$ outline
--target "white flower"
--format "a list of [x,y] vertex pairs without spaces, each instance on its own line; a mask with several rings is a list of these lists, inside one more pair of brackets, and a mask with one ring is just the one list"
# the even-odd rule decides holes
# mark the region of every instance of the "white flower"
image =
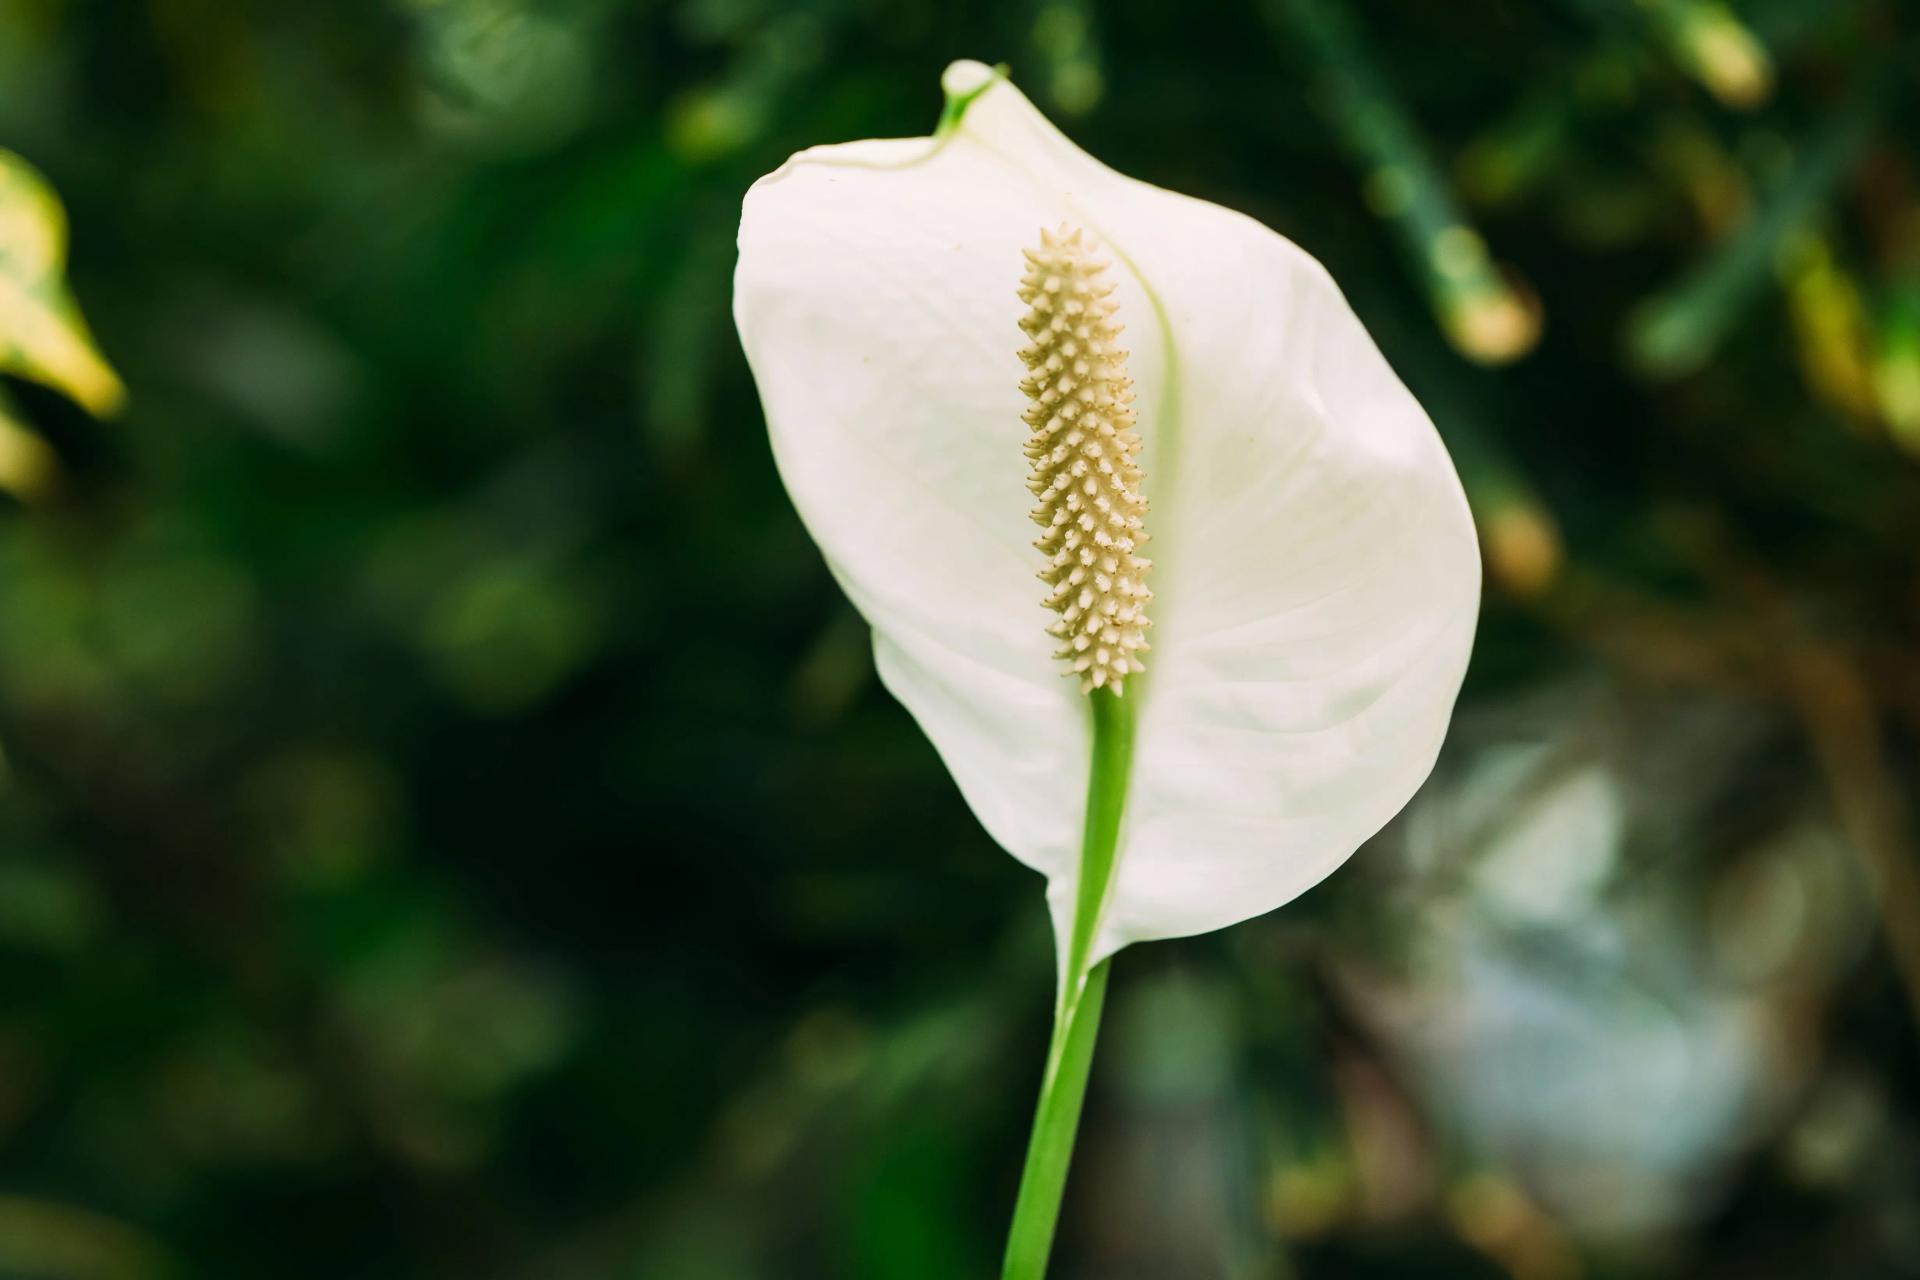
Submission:
[[1134,726],[1131,779],[1110,887],[1087,962],[1133,942],[1209,931],[1280,906],[1327,875],[1401,807],[1432,768],[1467,661],[1479,599],[1479,561],[1470,517],[1449,458],[1426,416],[1389,368],[1322,267],[1291,243],[1245,216],[1121,176],[1077,149],[996,71],[964,61],[946,71],[947,113],[936,136],[811,148],[756,184],[744,202],[735,317],[764,402],[778,470],[838,581],[871,624],[880,678],[922,725],[992,838],[1050,879],[1049,899],[1063,943],[1073,916],[1093,737],[1088,695],[1063,673],[1059,619],[1042,608],[1049,552],[1035,550],[1022,329],[1029,258],[1045,228],[1081,228],[1107,259],[1114,322],[1125,326],[1133,427],[1142,441],[1137,460],[1152,554],[1150,652],[1119,668]]

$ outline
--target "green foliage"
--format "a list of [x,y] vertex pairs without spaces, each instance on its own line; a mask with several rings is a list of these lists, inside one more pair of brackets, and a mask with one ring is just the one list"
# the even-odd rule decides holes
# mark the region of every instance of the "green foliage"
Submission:
[[861,629],[781,496],[728,312],[732,241],[742,191],[801,145],[931,129],[949,58],[999,60],[1094,152],[1128,172],[1248,210],[1323,258],[1451,444],[1487,543],[1488,605],[1463,710],[1439,774],[1406,817],[1300,904],[1219,936],[1123,956],[1056,1252],[1056,1277],[1891,1277],[1920,1269],[1917,760],[1920,742],[1920,195],[1913,14],[1884,0],[1272,2],[1209,9],[1015,0],[978,9],[872,0],[354,0],[322,5],[26,0],[0,7],[0,448],[0,530],[0,1272],[32,1276],[465,1276],[745,1280],[990,1274],[1013,1195],[1050,1005],[1050,944],[1029,876],[987,844],[916,729],[875,684]]

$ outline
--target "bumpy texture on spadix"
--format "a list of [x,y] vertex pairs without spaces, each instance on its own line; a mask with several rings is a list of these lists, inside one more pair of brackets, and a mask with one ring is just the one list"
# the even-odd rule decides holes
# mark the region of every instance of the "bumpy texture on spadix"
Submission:
[[1031,341],[1019,354],[1031,373],[1019,385],[1033,403],[1022,418],[1033,430],[1025,451],[1033,466],[1029,487],[1040,500],[1030,515],[1046,531],[1034,545],[1049,558],[1040,576],[1050,587],[1043,603],[1061,616],[1047,630],[1061,642],[1056,654],[1087,691],[1105,686],[1120,694],[1127,675],[1145,671],[1138,655],[1146,650],[1147,604],[1152,595],[1143,581],[1151,562],[1136,552],[1146,538],[1133,399],[1111,285],[1105,279],[1106,266],[1081,230],[1062,224],[1058,232],[1041,231],[1039,248],[1026,250],[1027,267],[1018,295],[1030,308],[1019,324]]

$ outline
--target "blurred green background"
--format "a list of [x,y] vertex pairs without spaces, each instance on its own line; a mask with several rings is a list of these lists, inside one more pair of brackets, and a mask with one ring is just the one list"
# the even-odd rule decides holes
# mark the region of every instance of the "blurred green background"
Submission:
[[[948,59],[997,59],[1081,144],[1126,172],[1251,212],[1324,260],[1449,441],[1483,527],[1490,584],[1475,662],[1443,763],[1413,806],[1322,888],[1266,919],[1121,957],[1056,1265],[1064,1280],[1920,1276],[1920,559],[1920,14],[1891,0],[1469,0],[1447,5],[1299,0],[1220,6],[1008,0],[982,7],[861,0],[0,0],[0,140],[45,175],[71,214],[70,287],[128,398],[96,374],[76,401],[28,377],[0,385],[0,1272],[4,1277],[532,1277],[541,1280],[974,1280],[994,1273],[1046,1039],[1052,965],[1038,882],[984,838],[908,717],[875,684],[864,636],[780,491],[727,309],[740,195],[802,145],[929,130]],[[31,233],[0,217],[0,269]]]

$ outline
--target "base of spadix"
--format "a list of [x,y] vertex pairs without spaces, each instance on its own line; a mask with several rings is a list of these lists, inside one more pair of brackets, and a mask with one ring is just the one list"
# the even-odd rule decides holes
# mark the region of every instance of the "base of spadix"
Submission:
[[1092,950],[1111,891],[1127,797],[1133,751],[1136,699],[1097,689],[1086,696],[1093,727],[1082,849],[1076,876],[1071,926],[1057,941],[1064,948],[1062,995],[1087,974]]

